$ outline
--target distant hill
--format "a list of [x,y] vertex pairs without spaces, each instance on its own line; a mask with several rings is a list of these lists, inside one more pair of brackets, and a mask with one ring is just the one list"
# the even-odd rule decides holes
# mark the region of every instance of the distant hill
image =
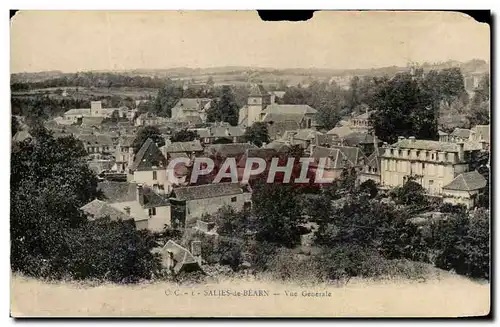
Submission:
[[[179,67],[164,69],[140,69],[116,71],[89,71],[92,73],[111,73],[129,76],[138,76],[179,79],[197,78],[202,80],[208,78],[208,76],[220,77],[219,79],[230,81],[235,77],[237,81],[247,80],[248,76],[255,78],[265,76],[267,80],[271,76],[278,80],[296,77],[313,78],[327,78],[335,76],[378,76],[387,75],[391,76],[399,72],[407,71],[408,67],[395,66],[367,69],[332,69],[310,68],[297,68],[279,69],[260,67],[228,66],[224,67],[198,68]],[[454,67],[460,67],[464,74],[473,73],[485,73],[489,71],[489,63],[483,60],[475,59],[465,62],[451,61],[435,63],[423,63],[418,65],[426,71],[435,69],[438,70]],[[49,71],[47,72],[25,73],[11,74],[11,83],[16,83],[37,82],[49,79],[74,75],[74,73],[65,73],[58,71]]]

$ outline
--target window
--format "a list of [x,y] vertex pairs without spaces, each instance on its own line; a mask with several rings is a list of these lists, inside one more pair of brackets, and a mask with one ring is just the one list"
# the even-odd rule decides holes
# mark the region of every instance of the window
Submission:
[[150,208],[148,211],[149,216],[155,216],[156,214],[156,208],[152,207],[154,208]]
[[425,163],[422,163],[422,170],[425,169]]
[[151,172],[153,173],[153,180],[157,180],[157,172],[155,171]]
[[433,180],[429,180],[429,184],[431,187],[434,183],[434,181]]
[[231,202],[236,202],[237,201],[237,197],[236,196],[231,198]]

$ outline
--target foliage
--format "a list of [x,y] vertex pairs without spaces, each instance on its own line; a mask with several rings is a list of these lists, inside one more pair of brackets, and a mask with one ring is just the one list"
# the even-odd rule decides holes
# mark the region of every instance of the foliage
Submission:
[[378,194],[378,189],[376,184],[373,180],[369,179],[359,185],[359,190],[360,192],[368,194],[371,199],[375,198]]
[[156,258],[149,254],[149,250],[154,246],[151,236],[144,232],[137,232],[132,222],[89,222],[83,215],[79,208],[100,195],[97,189],[97,178],[91,171],[84,160],[86,153],[81,142],[71,137],[55,138],[43,127],[30,131],[36,140],[21,142],[13,149],[11,159],[11,263],[13,271],[20,271],[29,275],[51,278],[96,278],[108,280],[129,282],[142,278],[150,278],[159,264]]
[[20,124],[17,118],[17,117],[11,115],[11,136],[13,137],[20,129]]
[[424,189],[420,184],[416,182],[414,177],[409,177],[402,186],[398,186],[391,191],[391,196],[398,204],[419,206],[420,205],[425,205],[427,202]]
[[253,208],[253,212],[256,218],[257,241],[274,243],[288,247],[292,247],[300,243],[299,225],[303,222],[302,211],[300,207],[296,188],[289,184],[268,184],[260,181],[253,188],[252,198]]
[[210,107],[207,113],[207,121],[212,122],[228,122],[230,125],[235,126],[238,124],[238,117],[239,115],[238,106],[235,100],[233,92],[229,86],[223,86],[221,90],[221,96],[217,99],[213,99]]
[[424,86],[423,88],[421,81],[414,79],[410,74],[398,74],[392,79],[382,85],[378,92],[374,95],[373,100],[369,105],[375,111],[370,117],[370,121],[377,136],[381,139],[389,143],[393,143],[397,141],[398,136],[403,136],[408,137],[413,136],[419,139],[435,139],[437,136],[437,108],[432,95]]
[[160,88],[156,97],[152,105],[152,109],[151,111],[159,116],[166,117],[171,117],[171,110],[176,104],[183,95],[183,90],[181,86],[177,85],[172,81],[168,79],[163,87]]
[[489,278],[490,256],[490,212],[487,210],[479,210],[469,217],[464,213],[457,214],[446,220],[438,222],[434,228],[433,233],[436,238],[434,246],[439,253],[436,259],[436,266],[446,270],[453,269],[458,273],[474,277]]
[[198,132],[185,129],[183,129],[174,133],[170,139],[173,142],[186,142],[195,140],[199,138]]
[[154,126],[144,126],[138,131],[136,136],[132,144],[133,149],[135,154],[138,152],[146,140],[149,138],[154,142],[155,142],[158,147],[165,145],[165,141],[158,127]]
[[256,122],[251,126],[246,128],[245,135],[244,133],[244,138],[245,142],[250,142],[256,145],[256,146],[261,147],[264,143],[268,143],[270,142],[267,125],[263,122]]

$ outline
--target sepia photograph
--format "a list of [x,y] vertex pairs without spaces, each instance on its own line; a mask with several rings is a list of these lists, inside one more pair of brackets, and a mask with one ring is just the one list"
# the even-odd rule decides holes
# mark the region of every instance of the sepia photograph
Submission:
[[14,10],[10,16],[10,312],[11,318],[106,317],[395,318],[485,317],[491,314],[490,123],[491,25],[461,11],[330,10],[286,13],[278,11],[124,10]]

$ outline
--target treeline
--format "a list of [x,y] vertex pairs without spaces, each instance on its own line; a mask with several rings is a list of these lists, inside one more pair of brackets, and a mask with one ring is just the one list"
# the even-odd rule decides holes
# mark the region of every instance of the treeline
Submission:
[[38,89],[60,87],[105,87],[109,88],[114,87],[126,87],[149,88],[160,88],[165,84],[165,79],[161,79],[156,77],[142,76],[132,76],[114,73],[80,72],[82,73],[66,74],[59,77],[46,79],[41,81],[23,82],[16,81],[11,84],[11,91],[24,91]]

